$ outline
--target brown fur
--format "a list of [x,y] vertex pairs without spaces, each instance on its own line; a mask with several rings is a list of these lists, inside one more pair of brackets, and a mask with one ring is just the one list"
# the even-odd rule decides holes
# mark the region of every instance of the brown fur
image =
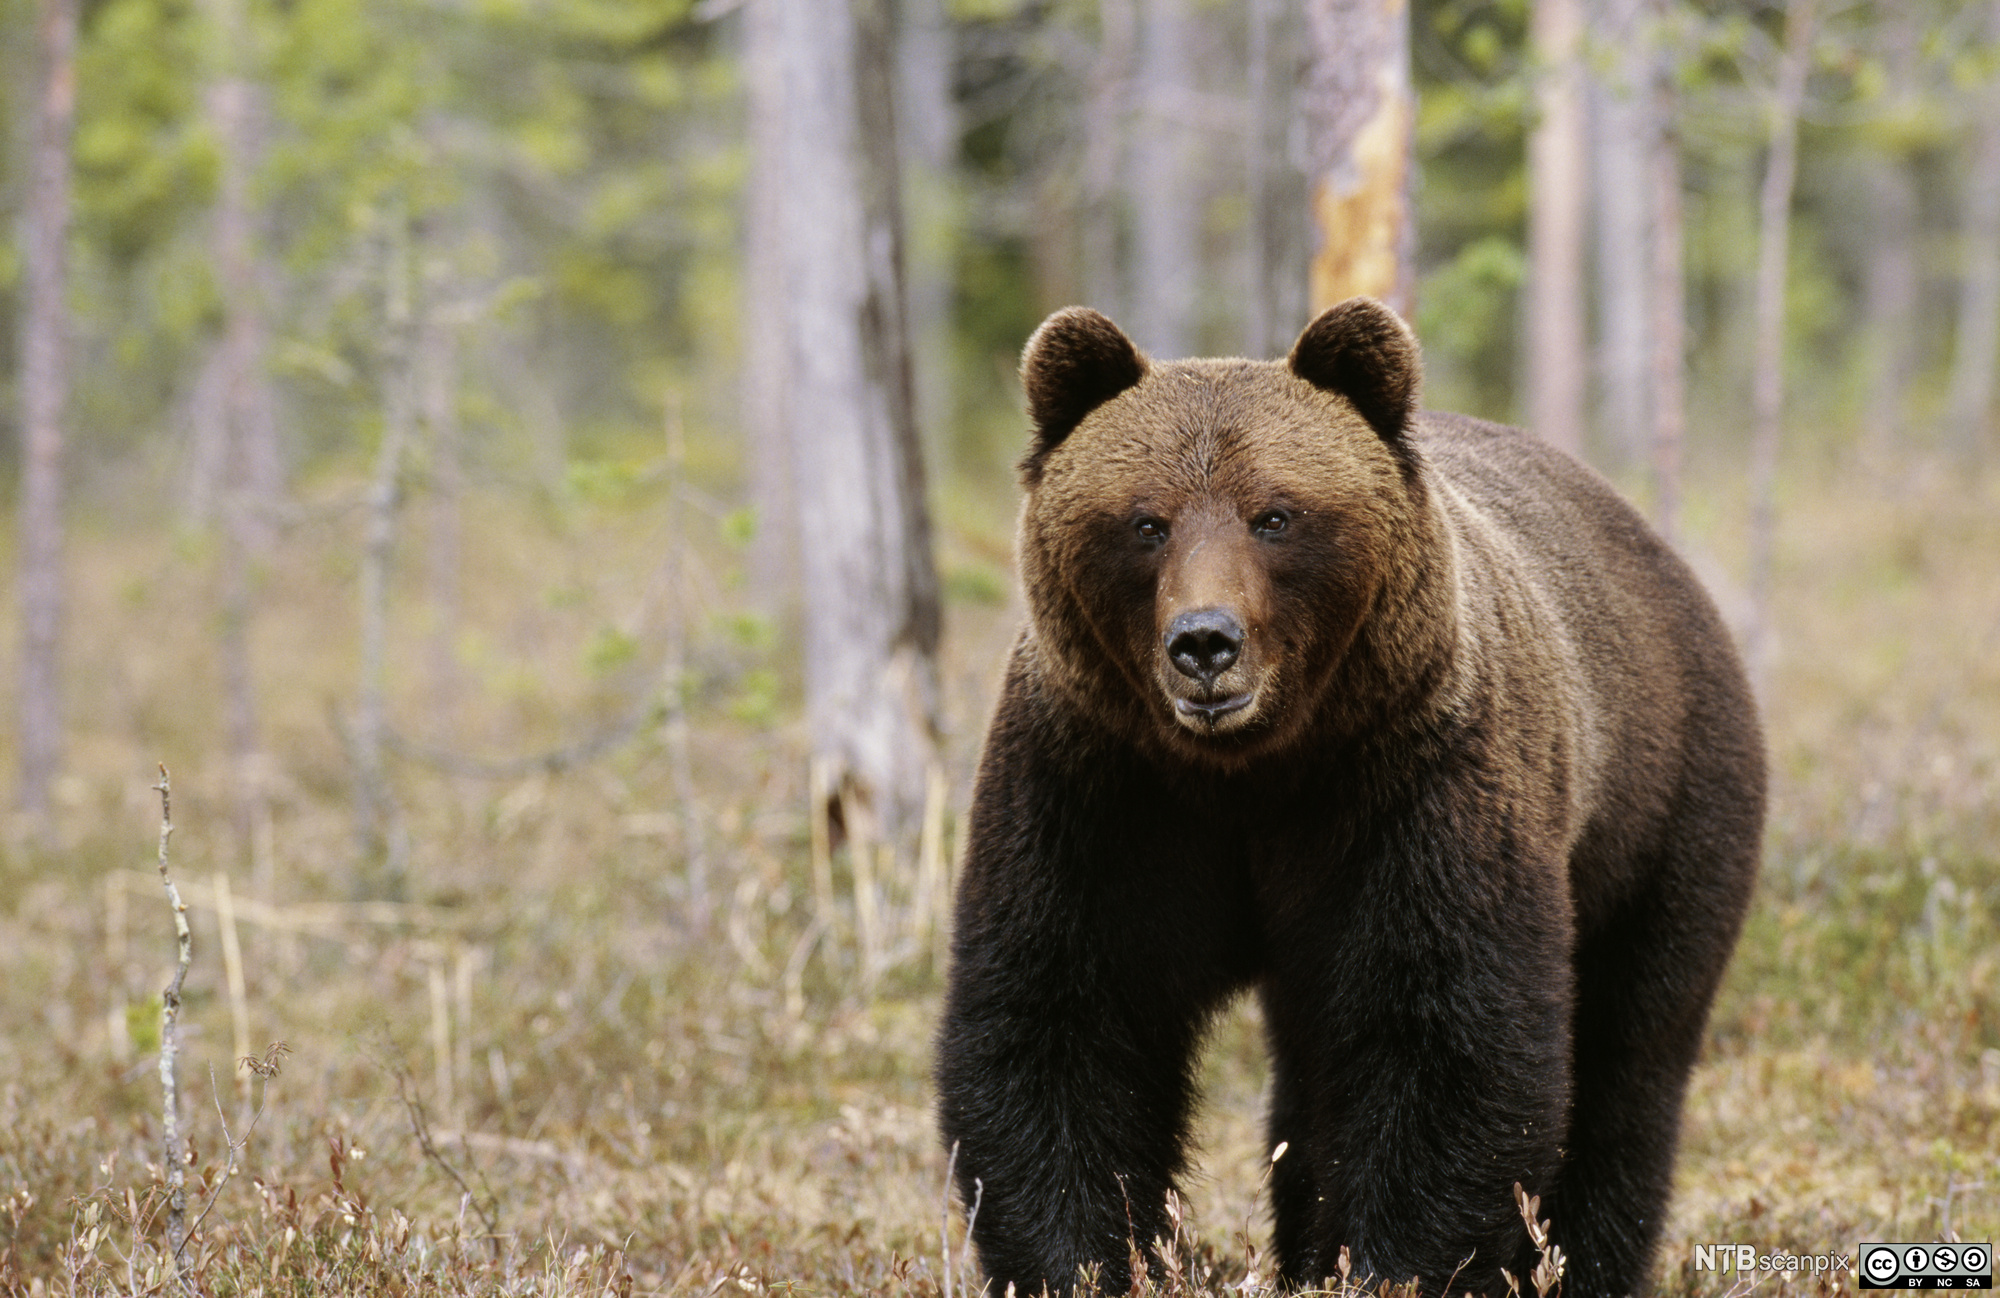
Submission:
[[[1066,1283],[1079,1262],[1122,1275],[1124,1228],[1146,1241],[1185,1141],[1192,1047],[1202,1021],[1239,986],[1260,988],[1276,1061],[1271,1140],[1291,1147],[1272,1177],[1278,1251],[1289,1279],[1320,1279],[1343,1244],[1380,1278],[1439,1280],[1471,1254],[1456,1286],[1496,1292],[1499,1265],[1525,1263],[1508,1189],[1516,1179],[1545,1192],[1574,1269],[1566,1293],[1611,1295],[1643,1286],[1669,1183],[1680,1095],[1755,875],[1764,763],[1753,707],[1727,634],[1686,568],[1597,476],[1516,431],[1456,416],[1415,414],[1416,341],[1388,309],[1358,298],[1316,319],[1283,364],[1214,359],[1151,364],[1102,315],[1073,308],[1049,319],[1023,360],[1036,439],[1027,461],[1019,553],[1031,611],[981,765],[939,1071],[947,1137],[964,1142],[960,1178],[984,1184],[980,1254],[997,1283]],[[1228,654],[1191,669],[1190,617],[1235,629]],[[1042,1058],[1050,1034],[1090,1044]]]

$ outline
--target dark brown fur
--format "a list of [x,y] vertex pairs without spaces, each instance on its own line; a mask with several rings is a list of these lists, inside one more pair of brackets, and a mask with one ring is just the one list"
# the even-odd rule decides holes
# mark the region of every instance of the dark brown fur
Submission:
[[[976,1241],[995,1288],[1069,1284],[1083,1265],[1123,1288],[1128,1244],[1164,1233],[1163,1194],[1184,1167],[1196,1047],[1209,1016],[1242,988],[1260,992],[1273,1054],[1274,1243],[1289,1281],[1319,1280],[1346,1245],[1361,1273],[1490,1293],[1531,1260],[1509,1191],[1516,1180],[1541,1193],[1572,1266],[1567,1294],[1622,1294],[1644,1287],[1669,1188],[1681,1093],[1754,881],[1765,775],[1755,712],[1727,634],[1689,572],[1599,478],[1518,431],[1449,415],[1415,415],[1416,342],[1385,307],[1356,299],[1315,320],[1284,364],[1221,360],[1151,364],[1102,315],[1075,309],[1052,316],[1029,344],[1023,368],[1035,433],[1019,550],[1032,616],[1014,654],[978,777],[938,1069],[942,1122],[967,1198],[982,1186]],[[1231,628],[1230,653],[1189,667],[1191,617]]]

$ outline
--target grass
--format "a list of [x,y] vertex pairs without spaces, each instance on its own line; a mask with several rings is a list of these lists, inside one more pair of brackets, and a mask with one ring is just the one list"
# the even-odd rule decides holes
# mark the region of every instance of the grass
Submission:
[[[225,755],[210,553],[141,521],[86,527],[73,544],[72,746],[51,844],[11,825],[0,848],[0,1293],[165,1293],[156,1001],[174,960],[171,924],[151,861],[158,814],[151,763],[174,767],[174,867],[196,925],[181,1071],[195,1213],[214,1200],[188,1251],[193,1287],[206,1294],[940,1293],[945,1157],[934,1136],[927,1062],[939,987],[935,931],[911,906],[907,861],[884,895],[904,950],[878,972],[862,968],[849,915],[815,939],[802,736],[782,645],[746,613],[729,519],[698,535],[691,660],[697,812],[714,867],[714,931],[689,931],[681,817],[666,742],[653,731],[574,771],[484,781],[403,759],[392,768],[412,851],[399,896],[354,846],[346,760],[329,717],[353,699],[352,513],[310,508],[262,568],[256,641],[271,827],[262,849],[230,828],[244,780]],[[1853,1282],[1696,1270],[1696,1244],[1749,1244],[1762,1253],[1851,1253],[1861,1239],[1994,1238],[2000,1220],[2000,560],[2000,477],[1841,464],[1791,481],[1781,553],[1783,650],[1768,694],[1775,795],[1766,873],[1687,1105],[1677,1197],[1660,1257],[1661,1294],[1816,1291]],[[535,751],[614,723],[657,664],[663,622],[658,499],[645,484],[527,511],[498,493],[468,503],[461,621],[450,631],[421,595],[422,509],[413,510],[396,604],[391,716],[421,739],[485,757]],[[1219,1024],[1207,1060],[1201,1174],[1189,1188],[1181,1273],[1151,1275],[1157,1289],[1212,1294],[1265,1277],[1260,1030],[1248,1006]],[[960,566],[945,661],[952,807],[962,802],[1014,610],[992,588],[1004,537],[956,532],[945,540]],[[214,886],[223,871],[237,902],[250,1051],[289,1044],[281,1072],[242,1091]],[[1740,572],[1740,501],[1721,488],[1698,493],[1699,544]]]

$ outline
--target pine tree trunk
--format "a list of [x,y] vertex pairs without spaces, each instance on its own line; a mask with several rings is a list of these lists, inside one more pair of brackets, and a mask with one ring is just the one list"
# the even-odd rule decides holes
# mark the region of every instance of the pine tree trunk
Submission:
[[210,16],[221,66],[207,93],[207,108],[215,131],[219,171],[212,247],[223,300],[224,332],[218,349],[214,408],[206,414],[217,422],[198,439],[222,448],[220,465],[198,459],[196,467],[218,474],[202,494],[219,500],[223,525],[220,583],[220,648],[234,779],[232,817],[240,848],[250,850],[266,817],[253,661],[250,646],[254,608],[254,555],[267,552],[273,540],[272,509],[279,493],[281,476],[271,391],[265,368],[268,337],[250,186],[256,158],[256,89],[235,66],[243,41],[240,3],[235,0],[211,0]]
[[1140,347],[1161,358],[1182,357],[1197,351],[1197,305],[1200,264],[1200,183],[1195,173],[1189,52],[1191,17],[1185,0],[1143,0],[1139,27],[1137,97],[1140,112],[1131,150],[1128,187],[1133,227],[1133,305],[1129,325]]
[[1086,107],[1081,175],[1080,268],[1085,302],[1114,317],[1130,318],[1123,290],[1123,187],[1118,181],[1125,173],[1137,22],[1133,0],[1099,0],[1099,45]]
[[952,184],[958,131],[952,81],[954,66],[952,28],[942,0],[903,0],[900,9],[902,25],[896,54],[898,71],[897,126],[902,149],[904,192],[908,220],[909,315],[917,414],[927,458],[937,462],[946,450],[945,436],[952,423],[952,231],[958,219]]
[[1648,67],[1644,0],[1595,0],[1591,38],[1593,48],[1608,52],[1609,62],[1592,87],[1591,135],[1594,160],[1595,284],[1597,289],[1599,402],[1597,408],[1600,447],[1630,467],[1646,462],[1651,412],[1649,257],[1654,235],[1648,189],[1649,143],[1656,133]]
[[1247,182],[1251,201],[1243,352],[1255,360],[1286,349],[1308,321],[1310,238],[1306,176],[1301,168],[1296,126],[1300,92],[1306,74],[1303,33],[1298,12],[1288,0],[1250,0]]
[[[1964,174],[1962,237],[1965,252],[1949,390],[1948,419],[1954,448],[1963,456],[1973,457],[1987,439],[1995,390],[1996,349],[2000,349],[2000,80],[1988,83],[1976,102],[1971,164]],[[1988,40],[2000,41],[2000,0],[1989,9]]]
[[1582,30],[1581,0],[1533,0],[1532,25],[1538,119],[1529,141],[1530,201],[1526,407],[1529,430],[1572,456],[1582,454],[1586,388],[1584,302],[1585,127],[1579,51]]
[[786,288],[785,203],[785,81],[781,64],[781,0],[751,0],[744,8],[744,62],[748,91],[748,128],[751,158],[745,217],[745,288],[741,388],[742,413],[749,452],[749,483],[756,525],[749,558],[752,597],[763,612],[791,625],[798,614],[800,543],[788,415],[791,380],[785,340],[790,308]]
[[[1864,444],[1877,453],[1896,457],[1907,434],[1907,397],[1917,366],[1918,315],[1921,283],[1918,249],[1919,198],[1913,161],[1905,145],[1891,140],[1864,158],[1862,213],[1869,249],[1862,268],[1860,341],[1867,388],[1863,414]],[[1924,35],[1912,5],[1883,5],[1871,32],[1871,53],[1885,69],[1889,90],[1885,110],[1909,120],[1925,110],[1920,104]]]
[[22,625],[18,709],[19,803],[36,820],[47,815],[51,783],[62,757],[62,715],[59,661],[64,605],[63,484],[64,428],[69,363],[66,248],[70,211],[70,146],[74,117],[77,0],[40,0],[37,13],[40,65],[35,97],[24,222],[25,316],[21,327],[22,481],[19,509],[19,596]]
[[[464,453],[458,416],[459,376],[458,321],[436,306],[423,312],[417,350],[422,416],[429,463],[428,522],[426,545],[426,582],[431,620],[428,654],[429,691],[435,733],[455,734],[462,689],[456,646],[461,612],[462,499],[464,492]],[[436,286],[426,299],[436,301]]]
[[868,838],[899,837],[918,823],[936,736],[936,658],[941,612],[912,397],[904,299],[893,105],[894,63],[887,0],[827,0],[823,3],[783,3],[776,10],[781,102],[783,279],[786,302],[785,350],[771,360],[789,370],[789,424],[802,534],[807,704],[817,758],[829,764],[846,814],[868,813],[877,824],[849,829]]
[[1919,272],[1916,249],[1918,206],[1915,177],[1908,159],[1895,150],[1869,160],[1864,205],[1869,247],[1862,274],[1861,341],[1868,384],[1863,418],[1866,440],[1879,452],[1894,454],[1906,435],[1905,402],[1915,364],[1916,317],[1919,294]]
[[1775,478],[1782,434],[1786,286],[1791,208],[1796,177],[1798,120],[1803,103],[1816,15],[1816,0],[1788,0],[1785,44],[1770,111],[1768,154],[1761,192],[1755,311],[1756,330],[1753,393],[1751,572],[1753,620],[1747,656],[1754,683],[1761,689],[1768,677],[1773,651],[1771,598],[1775,524]]
[[383,896],[399,900],[406,886],[407,847],[400,811],[391,792],[384,759],[388,735],[387,694],[389,603],[402,498],[402,472],[416,415],[412,354],[421,331],[420,285],[414,272],[413,233],[408,215],[399,208],[391,217],[383,260],[383,307],[380,390],[384,421],[367,499],[363,550],[358,578],[360,679],[351,736],[354,772],[356,849],[371,877],[365,885]]
[[1316,312],[1354,295],[1376,296],[1407,316],[1414,309],[1414,222],[1411,196],[1414,99],[1411,87],[1408,8],[1404,0],[1306,0],[1306,40],[1310,63],[1305,109],[1315,243],[1310,272],[1310,302]]
[[1648,187],[1653,214],[1649,263],[1650,337],[1652,408],[1651,445],[1655,494],[1653,522],[1670,543],[1678,537],[1682,449],[1685,427],[1685,312],[1684,229],[1675,51],[1664,28],[1673,0],[1652,0],[1650,17],[1662,30],[1653,53],[1649,90],[1652,102],[1652,130],[1648,147]]

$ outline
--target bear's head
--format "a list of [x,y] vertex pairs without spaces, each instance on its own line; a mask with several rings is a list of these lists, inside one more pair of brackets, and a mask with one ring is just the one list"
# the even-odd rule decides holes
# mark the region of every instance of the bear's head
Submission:
[[1019,541],[1041,670],[1092,713],[1187,758],[1229,766],[1278,749],[1353,710],[1338,694],[1361,686],[1342,665],[1399,652],[1364,635],[1406,604],[1429,544],[1422,456],[1410,438],[1420,372],[1417,344],[1402,320],[1377,301],[1356,298],[1326,311],[1303,331],[1286,361],[1204,360],[1152,362],[1107,318],[1083,307],[1059,311],[1040,326],[1025,348],[1022,371],[1033,428],[1033,445],[1020,467],[1027,492]]

